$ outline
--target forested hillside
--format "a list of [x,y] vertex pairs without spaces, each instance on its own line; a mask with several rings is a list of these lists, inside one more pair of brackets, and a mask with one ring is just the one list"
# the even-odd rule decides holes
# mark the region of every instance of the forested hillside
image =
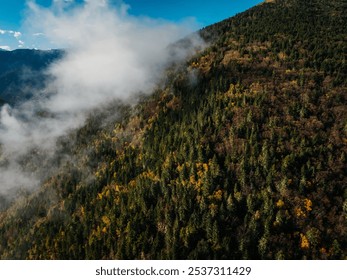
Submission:
[[56,161],[59,167],[43,184],[38,191],[16,202],[8,209],[0,214],[0,258],[5,259],[347,259],[347,178],[346,174],[347,138],[346,78],[347,34],[347,3],[343,0],[277,0],[262,4],[234,17],[201,30],[201,35],[210,45],[183,64],[173,66],[167,70],[165,82],[150,95],[141,97],[137,105],[111,104],[92,113],[84,127],[59,140]]

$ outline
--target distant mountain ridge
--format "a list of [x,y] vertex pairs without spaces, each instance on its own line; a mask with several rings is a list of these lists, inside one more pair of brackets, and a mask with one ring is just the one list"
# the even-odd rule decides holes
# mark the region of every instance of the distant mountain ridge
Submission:
[[64,52],[61,50],[48,50],[46,51],[30,49],[17,49],[19,50],[7,51],[5,50],[0,52],[0,100],[1,100],[12,105],[27,99],[31,97],[33,93],[32,90],[39,89],[44,86],[45,75],[44,70],[53,62],[61,58]]

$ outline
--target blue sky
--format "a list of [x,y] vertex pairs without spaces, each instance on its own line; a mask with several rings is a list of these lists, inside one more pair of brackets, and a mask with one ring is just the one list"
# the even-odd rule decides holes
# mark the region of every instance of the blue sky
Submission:
[[[264,1],[258,0],[124,0],[122,1],[130,6],[128,13],[135,16],[145,16],[157,19],[162,19],[174,22],[181,22],[189,18],[193,18],[197,24],[198,29],[224,19],[258,4]],[[0,48],[8,49],[25,48],[33,48],[35,38],[29,38],[29,34],[25,34],[25,28],[24,23],[26,7],[26,0],[0,0]],[[69,2],[74,1],[81,4],[84,0],[36,0],[35,2],[40,5],[46,7],[50,7],[53,1]],[[108,0],[113,4],[119,4],[122,0]]]

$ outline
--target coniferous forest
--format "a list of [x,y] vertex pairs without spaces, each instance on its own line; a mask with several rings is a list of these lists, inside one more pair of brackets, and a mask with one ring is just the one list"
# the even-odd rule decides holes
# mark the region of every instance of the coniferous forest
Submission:
[[[347,259],[347,109],[346,105],[347,91],[347,3],[343,0],[276,0],[265,3],[199,31],[208,46],[181,64],[173,65],[167,69],[165,81],[150,95],[141,96],[135,106],[116,102],[92,112],[83,127],[58,140],[54,163],[57,167],[47,176],[38,190],[8,204],[0,213],[0,259]],[[28,158],[23,164],[35,171],[35,167]]]

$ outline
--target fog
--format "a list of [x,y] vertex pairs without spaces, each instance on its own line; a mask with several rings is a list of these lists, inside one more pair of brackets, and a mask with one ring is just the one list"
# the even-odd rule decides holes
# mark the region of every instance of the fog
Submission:
[[[33,190],[39,186],[40,179],[22,169],[20,162],[25,155],[34,149],[41,149],[49,152],[47,156],[54,153],[55,145],[58,138],[65,135],[71,130],[79,127],[84,124],[86,117],[90,111],[116,99],[125,102],[133,99],[140,92],[149,94],[159,81],[165,68],[172,62],[182,60],[197,48],[203,46],[201,39],[196,35],[189,37],[189,47],[175,49],[169,45],[191,33],[197,26],[190,20],[178,24],[142,17],[135,17],[128,14],[129,6],[121,2],[117,7],[109,5],[106,1],[90,0],[78,5],[71,1],[54,1],[51,7],[45,8],[30,0],[26,13],[25,28],[33,34],[40,34],[48,45],[66,50],[65,56],[50,66],[46,74],[51,77],[44,89],[34,93],[34,98],[13,108],[7,105],[1,107],[0,120],[0,195],[12,195],[21,190]],[[44,112],[44,117],[37,112]]]

